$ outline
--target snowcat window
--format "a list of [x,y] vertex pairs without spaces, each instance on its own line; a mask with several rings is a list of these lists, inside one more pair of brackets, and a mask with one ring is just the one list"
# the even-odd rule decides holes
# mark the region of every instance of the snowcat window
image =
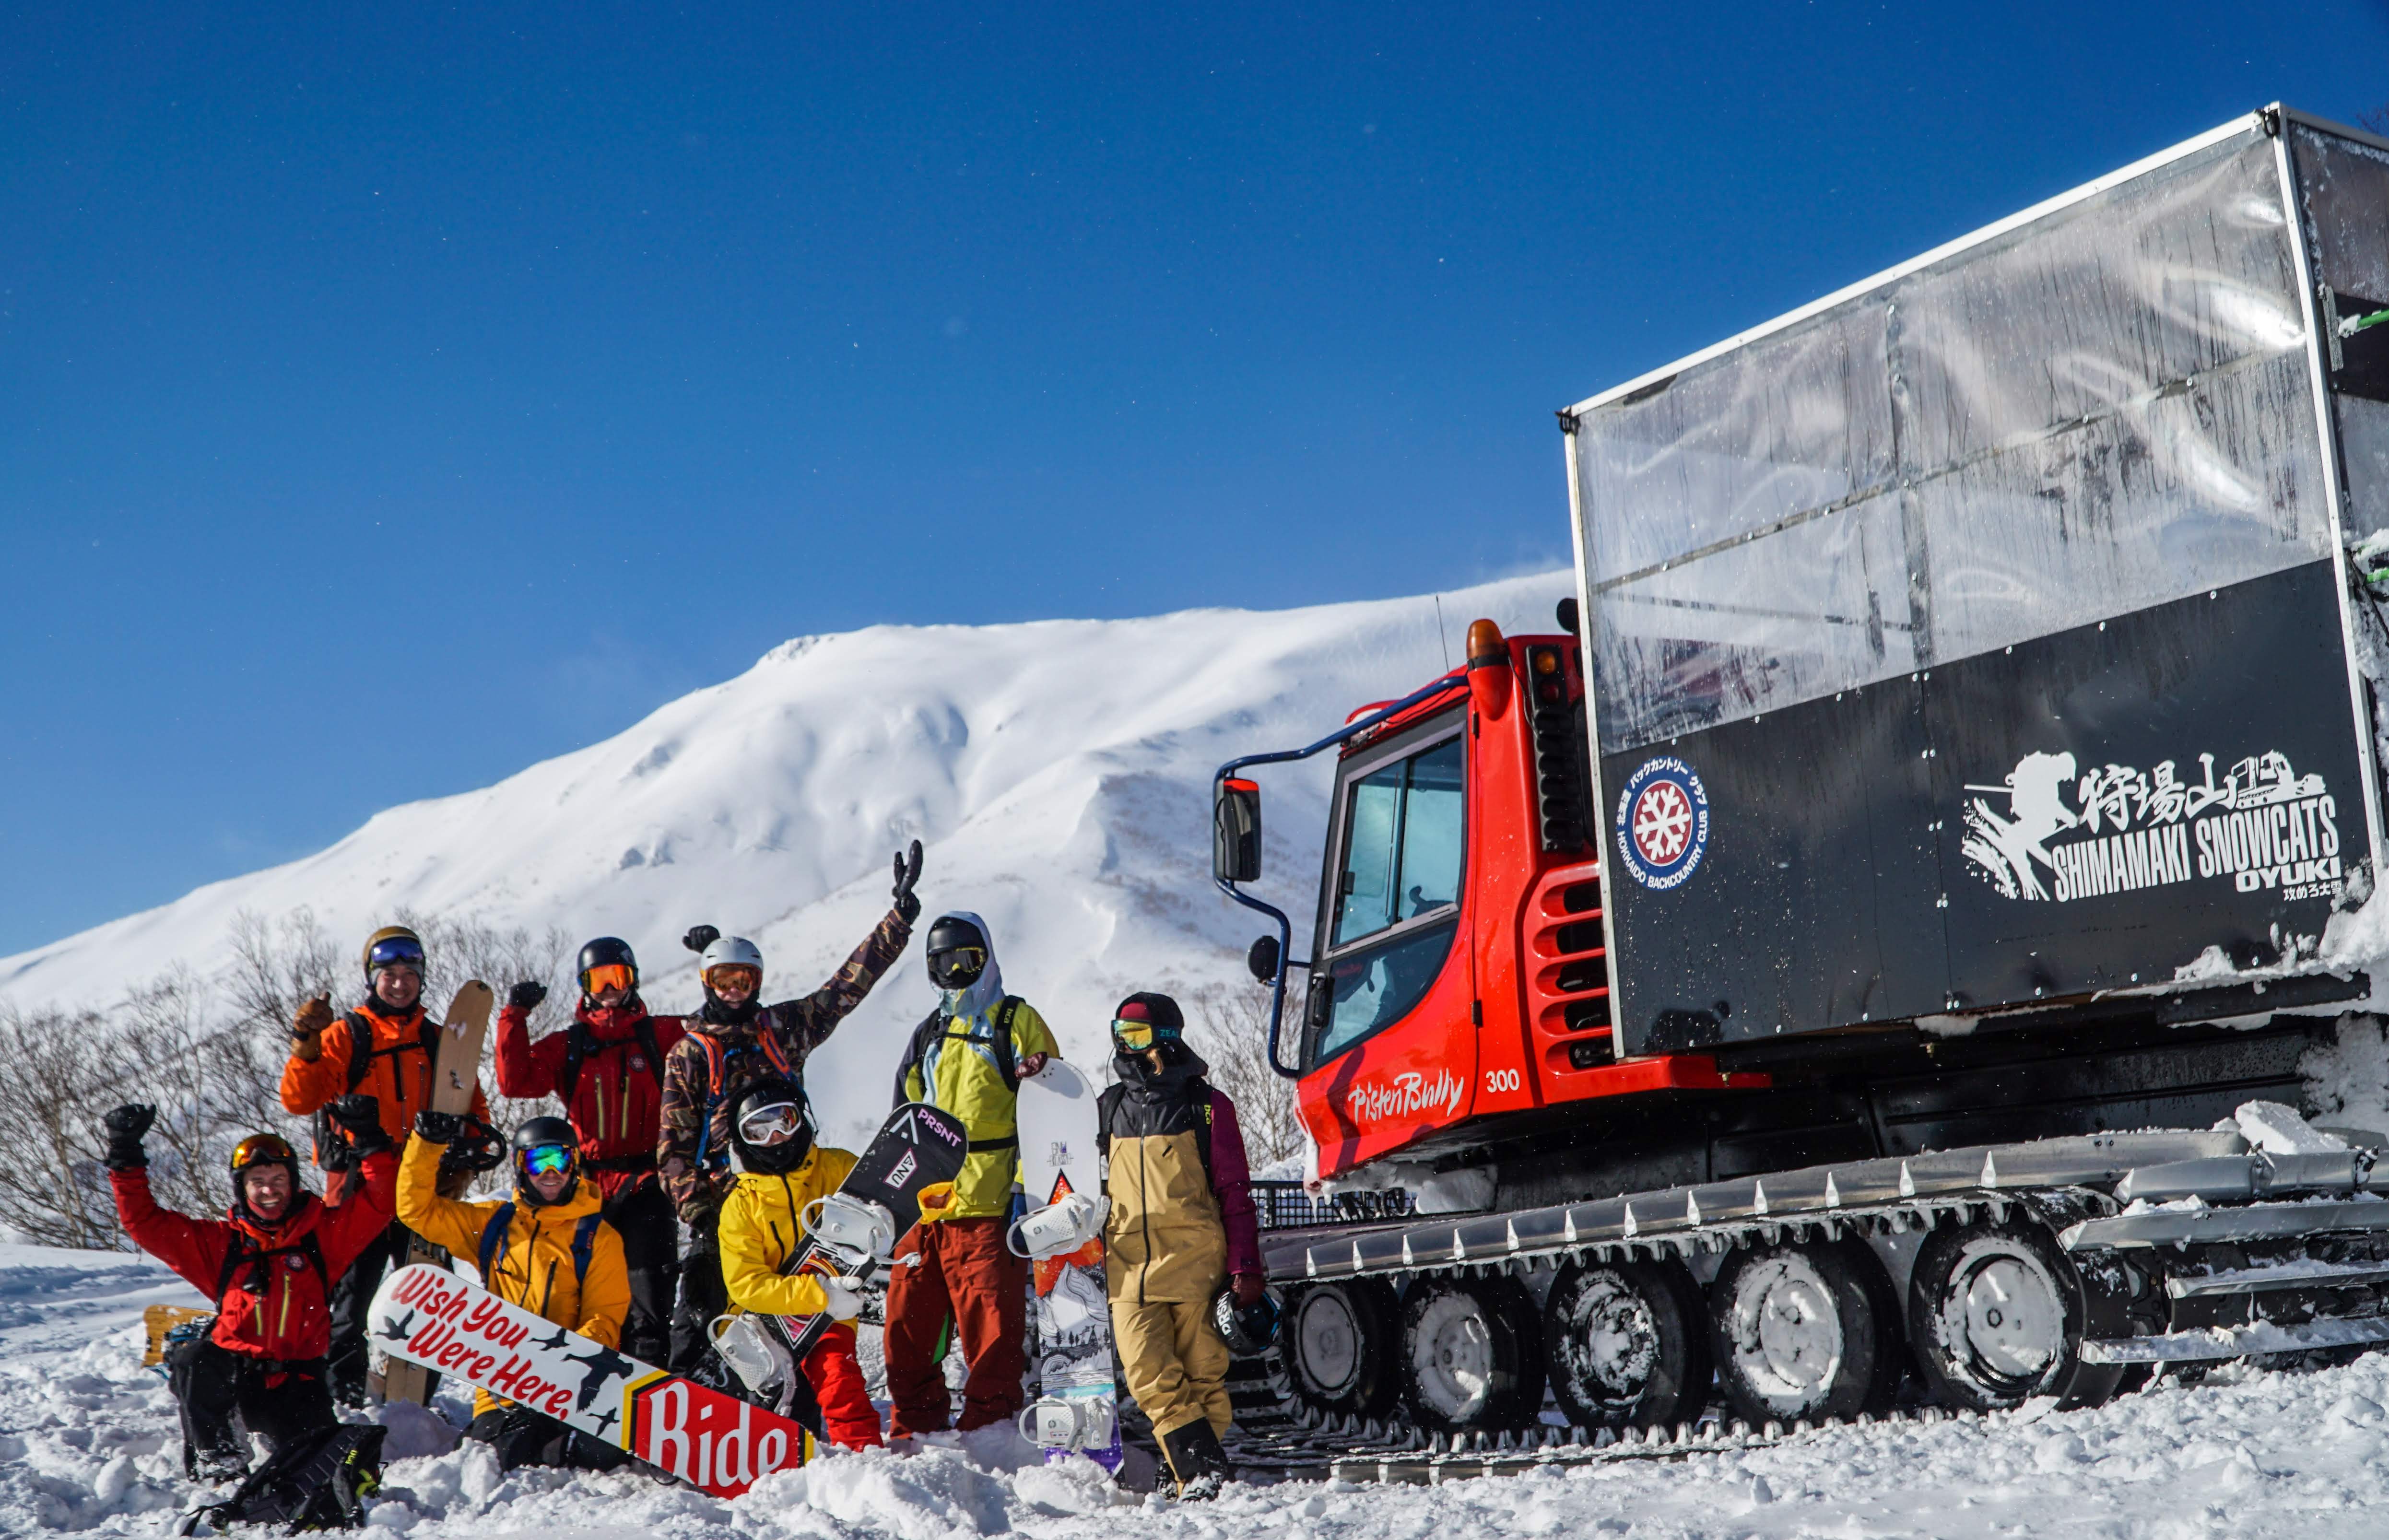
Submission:
[[[1576,414],[1571,452],[1591,609],[1585,617],[1602,755],[1616,754],[2328,558],[2331,531],[2294,252],[2272,141],[2251,128],[1973,244]],[[2376,214],[2351,218],[2349,292],[2389,301]],[[2350,193],[2377,168],[2349,152],[2333,173]]]
[[1464,821],[1462,784],[1463,739],[1456,736],[1380,767],[1348,784],[1338,904],[1332,945],[1340,947],[1456,902],[1461,876]]
[[1412,930],[1380,944],[1340,954],[1322,964],[1333,990],[1330,1016],[1308,1060],[1315,1065],[1408,1014],[1436,981],[1453,945],[1457,918]]

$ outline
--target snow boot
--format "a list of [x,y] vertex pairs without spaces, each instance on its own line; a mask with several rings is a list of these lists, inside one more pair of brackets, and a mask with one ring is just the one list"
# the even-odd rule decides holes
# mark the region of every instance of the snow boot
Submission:
[[1206,1500],[1217,1495],[1226,1481],[1233,1478],[1234,1470],[1208,1420],[1199,1419],[1164,1435],[1161,1442],[1177,1483],[1177,1496],[1185,1501]]

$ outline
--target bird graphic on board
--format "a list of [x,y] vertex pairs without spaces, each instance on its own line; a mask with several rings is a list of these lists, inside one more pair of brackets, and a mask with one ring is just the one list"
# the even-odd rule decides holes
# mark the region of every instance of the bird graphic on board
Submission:
[[392,1342],[405,1342],[413,1333],[412,1323],[415,1316],[415,1312],[411,1306],[404,1316],[394,1322],[386,1322],[378,1328],[375,1334],[380,1339]]
[[636,1367],[633,1361],[601,1344],[592,1343],[596,1352],[591,1355],[567,1355],[568,1361],[587,1366],[578,1395],[576,1410],[587,1411],[606,1384],[616,1379],[628,1379]]
[[560,1326],[551,1338],[536,1340],[528,1344],[532,1347],[551,1351],[562,1349],[573,1334]]
[[595,1419],[595,1434],[601,1438],[607,1437],[611,1425],[619,1420],[619,1414],[616,1410],[609,1408],[602,1416]]

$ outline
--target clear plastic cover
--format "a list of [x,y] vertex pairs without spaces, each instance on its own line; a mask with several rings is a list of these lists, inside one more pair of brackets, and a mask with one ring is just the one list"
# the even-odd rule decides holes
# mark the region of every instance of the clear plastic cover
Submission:
[[2339,438],[2345,494],[2344,522],[2348,537],[2358,540],[2389,529],[2389,323],[2377,319],[2389,306],[2389,151],[2298,124],[2290,134],[2314,274],[2322,290],[2324,319],[2336,335],[2325,339],[2326,363]]
[[1589,562],[1602,751],[1615,752],[2270,573],[2329,554],[2329,525],[2295,271],[2271,142],[2252,130],[2052,212],[1581,416],[1575,444]]

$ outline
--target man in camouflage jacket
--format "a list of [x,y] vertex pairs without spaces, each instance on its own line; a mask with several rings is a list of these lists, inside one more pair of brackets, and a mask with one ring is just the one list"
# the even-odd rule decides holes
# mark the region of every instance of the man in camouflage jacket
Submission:
[[[691,1234],[691,1247],[682,1265],[680,1303],[672,1322],[671,1368],[686,1375],[707,1365],[709,1322],[727,1307],[715,1234],[719,1204],[736,1181],[728,1165],[730,1111],[747,1085],[777,1075],[800,1082],[804,1063],[904,951],[921,904],[911,889],[920,872],[921,848],[917,841],[897,863],[896,904],[830,979],[812,994],[768,1007],[757,1004],[760,967],[708,966],[704,1009],[682,1020],[687,1034],[666,1057],[657,1156],[662,1184]],[[699,926],[683,939],[692,949],[706,952],[722,939],[712,926]]]

